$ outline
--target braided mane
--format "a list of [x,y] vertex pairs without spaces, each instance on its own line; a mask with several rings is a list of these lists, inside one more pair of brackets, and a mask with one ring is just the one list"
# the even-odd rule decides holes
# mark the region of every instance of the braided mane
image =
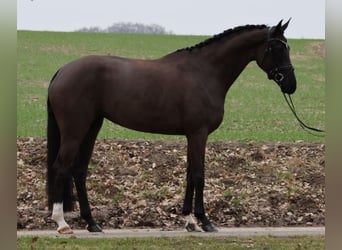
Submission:
[[193,46],[184,48],[177,50],[177,52],[185,51],[189,51],[190,52],[194,49],[201,48],[220,40],[223,38],[231,38],[238,34],[248,31],[256,29],[263,29],[269,27],[265,25],[246,25],[244,26],[240,26],[230,29],[226,30],[219,34],[217,34]]

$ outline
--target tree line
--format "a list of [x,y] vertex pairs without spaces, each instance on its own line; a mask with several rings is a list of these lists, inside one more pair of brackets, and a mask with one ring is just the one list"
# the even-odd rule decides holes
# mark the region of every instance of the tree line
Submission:
[[173,34],[173,32],[172,31],[168,31],[163,27],[161,25],[155,24],[148,24],[150,25],[140,23],[122,22],[118,22],[104,29],[102,29],[98,27],[86,27],[76,30],[76,32],[90,32],[94,33],[98,32],[105,33],[130,33],[149,34]]

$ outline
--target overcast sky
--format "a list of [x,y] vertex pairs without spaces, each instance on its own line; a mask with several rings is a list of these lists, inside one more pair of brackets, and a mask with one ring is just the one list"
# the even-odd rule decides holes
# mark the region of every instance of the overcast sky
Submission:
[[291,23],[286,32],[288,38],[325,38],[325,0],[286,0],[282,1],[272,0],[237,0],[233,1],[225,0],[174,0],[170,1],[154,0],[41,0],[17,0],[17,30],[63,31],[73,31],[85,27],[93,27],[106,28],[116,22],[135,22],[147,24],[159,24],[167,30],[177,34],[210,35],[216,34],[233,27],[248,24],[264,24],[272,26],[282,19],[287,20],[292,17]]

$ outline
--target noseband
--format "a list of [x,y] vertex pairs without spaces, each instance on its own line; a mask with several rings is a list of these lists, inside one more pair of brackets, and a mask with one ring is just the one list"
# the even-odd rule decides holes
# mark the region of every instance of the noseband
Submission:
[[287,64],[285,65],[276,67],[268,72],[268,78],[275,81],[280,86],[281,86],[284,79],[286,78],[289,73],[294,71],[292,64]]
[[[285,78],[286,78],[288,74],[294,71],[294,68],[291,63],[279,66],[275,66],[274,68],[267,72],[268,78],[268,79],[273,80],[281,87]],[[274,56],[272,53],[272,46],[269,44],[274,41],[279,42],[285,46],[288,51],[289,47],[288,44],[284,41],[278,38],[269,38],[267,41],[267,45],[263,58],[262,62],[263,61],[267,53],[270,53],[273,58],[274,62],[275,60]],[[275,61],[276,65],[278,64]]]

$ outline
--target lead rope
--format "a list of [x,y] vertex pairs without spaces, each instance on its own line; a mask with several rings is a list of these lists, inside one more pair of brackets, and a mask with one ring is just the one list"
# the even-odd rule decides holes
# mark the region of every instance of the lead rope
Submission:
[[312,135],[317,136],[323,136],[321,137],[325,136],[321,134],[317,134],[310,132],[313,131],[321,133],[324,133],[325,131],[321,129],[314,128],[306,125],[298,116],[296,112],[295,107],[293,103],[292,99],[290,95],[285,95],[287,94],[283,93],[285,99],[290,109],[297,120],[302,128],[304,130]]

